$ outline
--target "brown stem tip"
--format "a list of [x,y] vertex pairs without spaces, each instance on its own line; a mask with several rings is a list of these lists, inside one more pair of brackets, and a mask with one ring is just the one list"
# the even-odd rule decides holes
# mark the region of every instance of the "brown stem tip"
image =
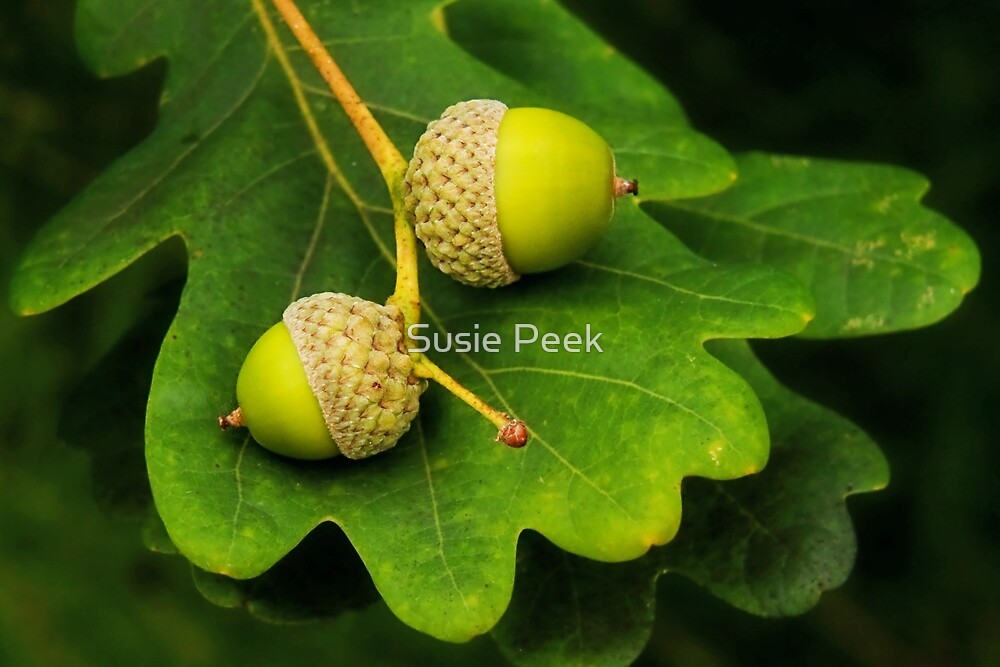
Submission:
[[243,415],[241,408],[238,407],[227,415],[218,417],[218,421],[220,428],[224,431],[230,428],[240,428],[244,426]]
[[631,180],[626,180],[616,176],[614,186],[614,193],[617,198],[627,194],[638,195],[639,193],[639,185],[637,179]]
[[499,431],[495,440],[503,443],[512,448],[518,448],[522,447],[527,443],[528,437],[528,431],[525,423],[518,419],[514,419],[507,422]]

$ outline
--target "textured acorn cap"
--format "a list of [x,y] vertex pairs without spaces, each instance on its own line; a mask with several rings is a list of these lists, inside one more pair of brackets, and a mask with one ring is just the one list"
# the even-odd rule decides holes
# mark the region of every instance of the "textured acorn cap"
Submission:
[[381,305],[352,296],[327,292],[299,299],[286,308],[282,319],[291,334],[311,387],[319,402],[330,434],[342,453],[350,459],[364,458],[391,448],[408,429],[419,408],[419,397],[428,384],[413,374],[413,364],[405,346],[403,316],[397,307]]
[[498,127],[508,108],[503,103],[493,100],[472,100],[458,103],[446,109],[440,118],[432,122],[417,143],[405,177],[405,205],[412,215],[416,234],[425,245],[429,259],[435,267],[463,283],[480,287],[499,287],[512,283],[520,277],[512,268],[505,257],[497,221],[493,179]]

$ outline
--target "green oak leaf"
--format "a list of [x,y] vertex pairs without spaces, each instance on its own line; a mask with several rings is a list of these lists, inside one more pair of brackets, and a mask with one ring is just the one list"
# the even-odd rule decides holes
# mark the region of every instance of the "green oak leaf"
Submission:
[[[437,386],[426,392],[419,421],[393,452],[365,461],[296,462],[269,454],[240,432],[220,433],[214,419],[233,405],[235,378],[246,351],[292,298],[331,289],[382,302],[393,288],[391,218],[386,190],[362,143],[306,58],[263,2],[177,2],[152,5],[124,0],[85,0],[79,7],[80,47],[97,72],[121,73],[162,55],[170,59],[158,129],[110,168],[41,232],[18,267],[13,283],[14,305],[25,314],[52,308],[102,281],[170,237],[181,237],[190,257],[187,283],[155,366],[145,425],[146,459],[153,495],[170,540],[150,525],[150,542],[175,547],[201,569],[241,580],[262,575],[324,521],[341,525],[389,606],[405,623],[437,637],[458,642],[491,629],[506,607],[512,590],[517,535],[529,528],[575,554],[608,561],[629,560],[672,538],[680,522],[680,487],[685,476],[733,479],[761,469],[769,449],[763,413],[750,386],[703,350],[710,338],[782,337],[800,331],[811,316],[811,299],[796,280],[767,266],[715,266],[694,255],[631,201],[622,203],[606,243],[583,261],[552,275],[526,279],[510,289],[485,292],[462,287],[422,265],[426,319],[440,331],[499,331],[506,341],[503,354],[435,354],[435,361],[484,398],[529,421],[534,437],[531,446],[516,452],[492,444],[493,428]],[[306,13],[398,146],[412,146],[427,121],[454,100],[490,95],[515,105],[540,103],[575,113],[609,137],[651,200],[704,195],[730,183],[734,167],[725,152],[690,129],[668,92],[614,53],[553,2],[507,2],[511,22],[522,12],[543,12],[545,31],[525,32],[515,48],[543,53],[582,80],[575,53],[598,54],[612,62],[600,75],[601,92],[619,101],[615,108],[592,104],[592,83],[546,98],[543,78],[520,82],[474,58],[447,35],[492,8],[485,2],[459,3],[449,15],[435,2],[303,3]],[[604,352],[548,354],[536,346],[515,353],[511,332],[522,321],[559,334],[590,328],[600,335]],[[677,163],[698,164],[684,174]]]
[[[668,569],[684,574],[734,606],[764,616],[801,614],[817,603],[821,593],[844,582],[853,564],[856,546],[845,497],[857,493],[881,490],[889,483],[889,469],[883,453],[868,435],[850,421],[789,391],[775,380],[744,344],[720,342],[709,347],[714,354],[749,381],[764,405],[771,433],[772,453],[767,467],[757,480],[738,480],[725,486],[708,480],[691,480],[683,535],[662,551],[661,563]],[[698,544],[709,539],[725,541],[732,548],[707,551]]]
[[738,157],[739,179],[732,188],[713,196],[690,201],[651,204],[647,209],[698,253],[715,260],[762,262],[791,273],[809,286],[816,300],[816,317],[802,335],[815,338],[849,337],[911,329],[934,323],[951,313],[979,280],[980,257],[972,240],[949,220],[919,203],[929,186],[924,177],[906,169],[890,166],[750,153]]
[[566,554],[539,539],[521,541],[528,547],[520,560],[512,604],[492,634],[505,654],[518,665],[597,665],[609,667],[630,664],[641,651],[651,631],[655,601],[655,580],[667,571],[683,574],[734,606],[764,616],[800,614],[815,605],[821,593],[843,583],[853,564],[856,544],[845,500],[848,495],[882,489],[888,482],[888,465],[875,443],[853,423],[781,386],[754,356],[745,343],[726,341],[711,344],[711,351],[746,378],[760,397],[771,429],[771,457],[765,469],[757,475],[725,483],[697,478],[685,482],[685,516],[676,539],[633,562],[611,566]]
[[652,553],[637,561],[621,564],[602,563],[578,557],[556,548],[536,535],[526,534],[521,541],[515,588],[510,607],[491,633],[502,653],[515,665],[527,667],[584,667],[630,665],[644,649],[651,634],[656,608],[656,573]]

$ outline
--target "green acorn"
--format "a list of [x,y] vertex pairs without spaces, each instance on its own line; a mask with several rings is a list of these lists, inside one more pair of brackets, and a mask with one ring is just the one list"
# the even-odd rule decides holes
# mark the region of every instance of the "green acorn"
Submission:
[[637,183],[616,177],[613,154],[604,140],[583,122],[560,112],[538,108],[510,108],[496,100],[471,100],[453,105],[429,125],[416,146],[404,180],[405,204],[433,265],[462,283],[483,287],[500,287],[516,281],[521,274],[551,271],[580,257],[596,244],[610,224],[616,197],[637,191]]
[[364,458],[390,449],[409,428],[418,411],[420,394],[426,389],[426,381],[417,377],[405,344],[403,315],[396,306],[384,306],[349,295],[325,292],[300,299],[286,308],[281,321],[264,333],[249,352],[238,376],[236,389],[239,408],[219,420],[222,427],[246,426],[259,444],[276,453],[300,459],[324,459],[341,454],[352,459]]

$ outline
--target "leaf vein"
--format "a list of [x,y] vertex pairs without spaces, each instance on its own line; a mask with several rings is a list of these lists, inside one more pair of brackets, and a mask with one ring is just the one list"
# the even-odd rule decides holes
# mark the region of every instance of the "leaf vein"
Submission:
[[[581,470],[564,457],[536,431],[531,430],[532,438],[543,447],[575,476],[579,478],[605,498],[614,506],[620,510],[627,519],[634,523],[638,523],[629,511],[614,498],[609,492],[602,488]],[[488,386],[502,406],[504,411],[508,414],[513,414],[510,404],[491,377],[493,371],[485,369],[477,363],[468,355],[464,353],[457,353],[482,379]],[[428,316],[440,330],[447,331],[441,320],[430,306],[425,302],[424,309]]]
[[[779,229],[753,220],[748,217],[727,214],[715,211],[709,211],[695,207],[682,205],[675,201],[670,201],[666,205],[691,214],[702,216],[721,223],[728,223],[747,228],[766,236],[783,237],[803,244],[836,252],[852,257],[856,257],[856,251],[852,248],[824,239],[799,233],[789,230]],[[906,267],[917,272],[936,277],[946,284],[954,284],[952,280],[942,273],[898,257],[889,256],[872,249],[867,255],[874,260]],[[772,212],[785,206],[813,199],[813,198],[792,201],[764,209],[753,215],[759,215],[766,212]],[[850,192],[843,191],[824,195],[830,197]]]
[[328,171],[357,210],[363,224],[369,232],[378,250],[394,266],[394,255],[376,233],[369,214],[370,209],[350,183],[340,168],[327,141],[322,132],[305,96],[305,85],[295,71],[288,54],[288,50],[279,38],[270,16],[260,0],[252,0],[260,22],[265,32],[269,46],[278,60],[292,89],[296,104]]
[[712,301],[772,310],[790,314],[801,315],[800,311],[782,307],[774,304],[749,301],[720,295],[711,295],[684,288],[659,278],[582,260],[577,260],[576,264],[585,267],[621,276],[654,283],[666,287],[679,293],[695,297],[701,300]]
[[485,374],[494,375],[512,373],[537,373],[567,377],[580,380],[600,382],[626,387],[667,403],[690,415],[710,427],[726,440],[731,445],[723,430],[716,424],[693,409],[674,399],[646,388],[632,381],[559,369],[536,367],[515,366],[484,369]]
[[237,458],[233,471],[236,486],[237,496],[236,506],[233,515],[231,537],[225,560],[225,566],[227,569],[232,567],[231,559],[235,544],[238,531],[238,524],[244,501],[243,486],[242,476],[240,470],[244,457],[250,441],[249,434],[244,439]]
[[[267,65],[267,59],[263,58],[259,69],[251,85],[248,85],[242,96],[235,100],[233,104],[204,134],[201,141],[190,144],[178,154],[176,158],[166,166],[163,172],[158,175],[133,197],[123,204],[118,211],[105,218],[100,225],[96,227],[87,239],[76,245],[75,249],[67,253],[57,265],[57,268],[63,268],[74,259],[96,238],[105,234],[106,230],[116,221],[130,211],[133,206],[152,192],[170,176],[184,160],[188,158],[196,149],[204,144],[204,139],[212,135],[241,108],[262,78]],[[225,43],[214,59],[217,59],[242,28],[245,22],[233,34],[232,38]]]
[[434,485],[432,472],[427,451],[426,443],[422,430],[418,432],[420,449],[425,473],[438,545],[438,552],[443,566],[466,611],[471,613],[468,603],[461,589],[445,554],[444,539]]
[[312,234],[304,255],[294,279],[290,300],[293,301],[299,297],[305,273],[312,262],[327,215],[334,180],[331,174],[326,180],[321,202]]

